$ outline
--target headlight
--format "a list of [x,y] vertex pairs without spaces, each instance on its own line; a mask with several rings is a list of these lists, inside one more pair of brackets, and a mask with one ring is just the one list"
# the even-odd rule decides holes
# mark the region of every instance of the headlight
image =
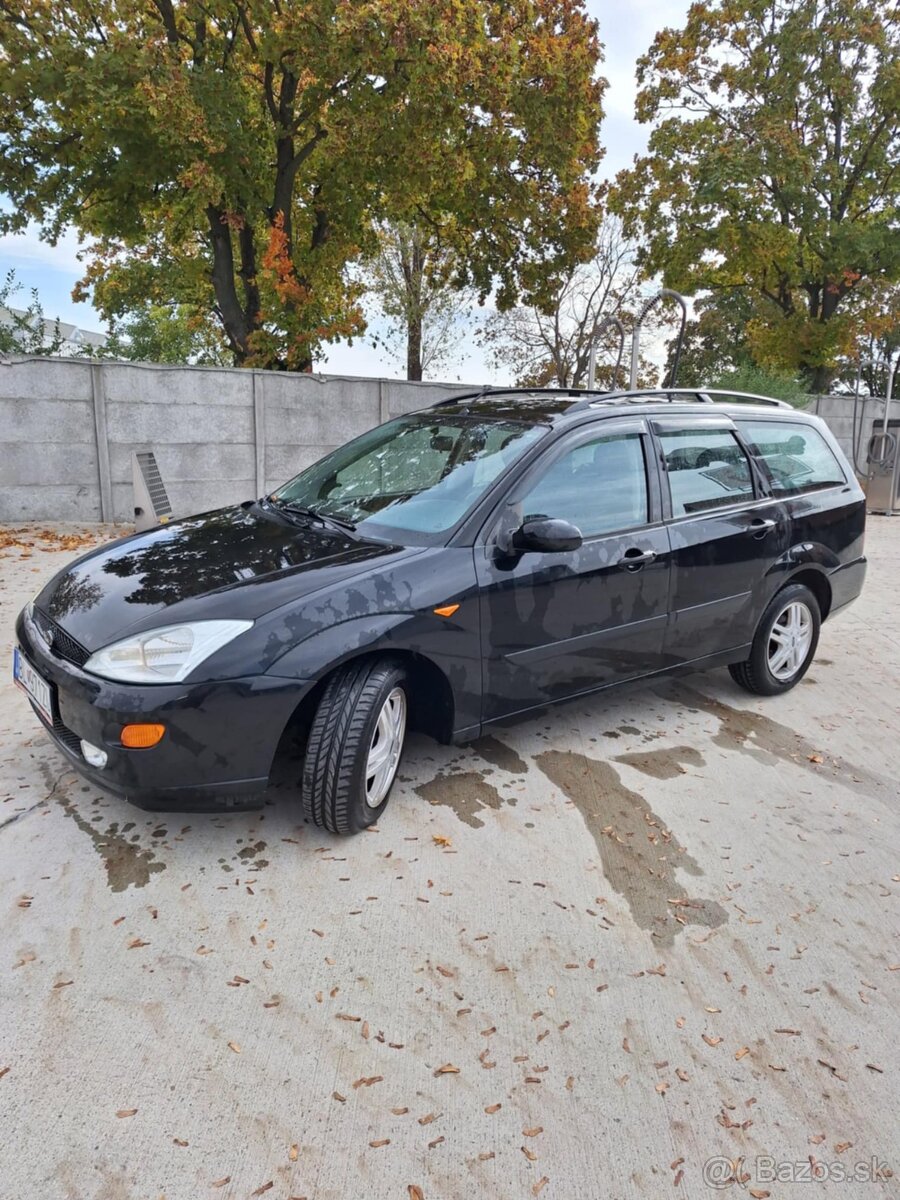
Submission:
[[164,627],[129,637],[95,652],[85,664],[84,670],[111,680],[146,683],[180,682],[203,661],[234,638],[252,627],[253,622],[244,620],[208,620]]

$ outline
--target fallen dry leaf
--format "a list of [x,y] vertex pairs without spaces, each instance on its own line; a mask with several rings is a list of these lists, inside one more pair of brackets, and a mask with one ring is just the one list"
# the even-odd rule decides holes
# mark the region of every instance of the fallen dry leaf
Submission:
[[270,1190],[274,1187],[274,1181],[270,1180],[252,1192],[250,1197],[257,1197],[262,1195]]
[[498,1111],[502,1108],[502,1104],[498,1102],[487,1106],[483,1109],[486,1114],[492,1115]]
[[211,1182],[210,1186],[214,1188],[220,1188],[225,1186],[232,1180],[230,1175],[217,1180]]
[[536,1127],[527,1128],[523,1130],[523,1136],[528,1137],[535,1137],[543,1132],[543,1127],[538,1126]]
[[371,1148],[380,1148],[390,1144],[390,1139],[386,1138],[384,1139],[379,1139],[368,1142]]
[[532,1194],[537,1197],[549,1181],[549,1177],[544,1176],[534,1184],[532,1188]]
[[460,1069],[451,1063],[446,1063],[436,1069],[433,1073],[434,1076],[438,1076],[446,1074],[455,1074],[460,1073]]
[[290,1161],[295,1162],[297,1161],[299,1154],[299,1146],[296,1144],[292,1144],[289,1150],[288,1155]]
[[241,1047],[238,1043],[230,1040],[227,1044],[232,1051],[236,1053],[241,1053]]
[[451,839],[443,835],[432,835],[433,843],[438,846],[445,847],[450,847],[452,843]]
[[408,1200],[424,1200],[424,1194],[421,1188],[418,1185],[412,1184],[407,1185],[408,1195]]
[[134,1116],[138,1111],[137,1107],[130,1109],[123,1109],[117,1110],[116,1115],[117,1118],[128,1118]]
[[749,1047],[744,1046],[737,1050],[734,1056],[736,1060],[740,1060],[750,1052]]

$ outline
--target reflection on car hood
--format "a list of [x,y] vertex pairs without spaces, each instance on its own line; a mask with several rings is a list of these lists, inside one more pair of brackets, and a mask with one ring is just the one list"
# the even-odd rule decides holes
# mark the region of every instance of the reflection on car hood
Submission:
[[172,523],[91,552],[58,574],[36,598],[35,604],[89,650],[108,644],[133,627],[138,629],[185,620],[228,617],[253,619],[280,605],[367,570],[379,562],[416,552],[314,524],[299,526],[255,506],[223,509]]

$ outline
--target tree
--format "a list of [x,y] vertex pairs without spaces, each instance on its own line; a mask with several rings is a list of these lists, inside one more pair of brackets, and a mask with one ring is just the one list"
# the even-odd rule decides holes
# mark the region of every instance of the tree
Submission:
[[212,323],[205,314],[193,312],[185,305],[173,306],[148,304],[128,313],[115,329],[115,357],[132,361],[144,361],[160,363],[200,365],[227,365],[232,357],[217,326]]
[[464,334],[465,316],[474,298],[472,289],[461,288],[454,282],[459,273],[452,252],[442,244],[431,230],[421,224],[384,222],[377,230],[377,249],[366,265],[367,288],[389,324],[389,333],[380,340],[393,355],[402,352],[409,380],[421,380],[425,371],[445,364]]
[[752,311],[746,334],[756,362],[802,370],[811,390],[822,390],[854,335],[851,298],[862,286],[899,279],[898,186],[900,179],[900,15],[896,7],[869,0],[712,0],[692,5],[684,29],[661,31],[638,66],[637,118],[654,124],[647,154],[618,176],[614,202],[631,232],[641,229],[646,238],[643,266],[680,290],[745,288]]
[[[639,273],[634,246],[624,238],[618,221],[607,219],[601,228],[591,261],[577,266],[565,275],[547,305],[521,305],[507,312],[496,311],[485,324],[479,338],[497,369],[510,371],[519,386],[574,388],[587,387],[590,352],[604,318],[619,317],[627,327],[640,304]],[[619,336],[609,327],[600,337],[595,387],[627,386],[627,349],[617,381],[612,381]],[[652,366],[643,358],[641,362],[641,386],[652,382]]]
[[308,0],[21,0],[0,4],[0,56],[5,80],[0,112],[0,187],[14,203],[0,215],[0,229],[15,229],[34,218],[51,243],[69,223],[93,239],[83,286],[93,286],[95,303],[111,319],[141,303],[182,304],[216,315],[238,363],[307,370],[323,343],[361,331],[359,291],[346,266],[373,244],[372,223],[384,217],[422,222],[458,252],[465,282],[485,296],[495,289],[500,305],[542,299],[554,275],[588,253],[596,226],[589,181],[600,159],[597,133],[605,82],[597,76],[600,43],[580,0],[432,0],[368,0],[357,3]]

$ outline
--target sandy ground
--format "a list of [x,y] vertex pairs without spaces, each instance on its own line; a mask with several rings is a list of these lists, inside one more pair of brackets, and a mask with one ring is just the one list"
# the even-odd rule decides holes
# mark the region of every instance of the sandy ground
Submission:
[[[824,630],[817,661],[804,683],[786,697],[757,701],[739,691],[724,671],[571,705],[460,750],[415,739],[379,830],[344,841],[299,824],[294,794],[282,788],[259,814],[154,817],[86,786],[66,767],[7,675],[0,690],[0,1197],[5,1200],[192,1200],[244,1198],[331,1200],[681,1197],[900,1196],[900,1002],[900,626],[900,519],[870,519],[870,578],[862,601]],[[79,548],[81,530],[6,532],[0,552],[1,641],[8,657],[16,611]],[[823,1180],[815,1190],[796,1188],[813,1162]]]

